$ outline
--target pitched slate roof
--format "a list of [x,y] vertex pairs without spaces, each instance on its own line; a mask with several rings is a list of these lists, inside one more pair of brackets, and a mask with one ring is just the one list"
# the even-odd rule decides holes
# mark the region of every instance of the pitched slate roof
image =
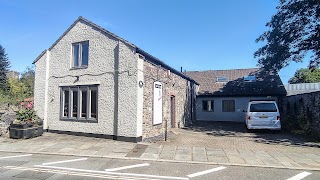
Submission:
[[[81,16],[78,17],[78,18],[65,32],[53,43],[49,49],[50,51],[69,31],[80,21],[81,21],[87,24],[96,28],[102,32],[107,34],[124,43],[136,49],[136,52],[146,57],[146,60],[151,62],[155,64],[163,67],[178,75],[183,78],[187,80],[196,83],[194,84],[199,84],[194,80],[180,72],[173,68],[168,65],[162,61],[155,57],[144,51],[140,48],[126,40],[108,31],[96,24],[86,19]],[[35,64],[46,52],[46,50],[44,50],[33,62],[32,64]]]
[[[266,96],[270,96],[272,95],[277,96],[286,95],[286,91],[280,78],[277,74],[266,72],[265,70],[257,68],[251,68],[249,69],[244,69],[222,70],[194,71],[185,72],[186,75],[195,80],[200,84],[199,95],[208,96],[257,96],[261,95]],[[256,76],[256,81],[250,82],[245,81],[244,78],[246,76]],[[217,77],[227,77],[229,82],[217,82]]]

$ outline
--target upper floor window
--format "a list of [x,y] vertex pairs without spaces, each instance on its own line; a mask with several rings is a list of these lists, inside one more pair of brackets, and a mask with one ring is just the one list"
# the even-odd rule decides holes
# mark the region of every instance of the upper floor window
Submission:
[[73,66],[71,66],[75,68],[78,67],[87,67],[88,65],[88,61],[89,41],[86,41],[82,42],[74,43],[72,44],[73,58]]
[[217,82],[228,82],[228,77],[220,76],[218,77],[217,78]]

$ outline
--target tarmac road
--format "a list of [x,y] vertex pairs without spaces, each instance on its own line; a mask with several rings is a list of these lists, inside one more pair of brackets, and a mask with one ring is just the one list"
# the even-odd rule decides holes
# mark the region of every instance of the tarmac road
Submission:
[[259,179],[300,180],[298,179],[311,180],[316,180],[320,179],[320,171],[298,170],[274,168],[247,167],[241,166],[235,166],[213,165],[197,163],[169,162],[147,161],[123,159],[101,158],[78,156],[70,156],[54,155],[36,154],[16,153],[0,152],[0,179],[7,180],[74,180],[82,179],[84,180],[91,179],[135,179],[142,180],[157,179],[196,180],[205,179],[210,180],[215,179],[224,180],[235,179],[240,180]]

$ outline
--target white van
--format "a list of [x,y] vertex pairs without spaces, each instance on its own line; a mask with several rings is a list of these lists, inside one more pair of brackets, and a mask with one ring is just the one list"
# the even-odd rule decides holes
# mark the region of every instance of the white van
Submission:
[[252,101],[248,103],[248,108],[247,108],[245,120],[247,129],[264,129],[277,130],[281,130],[280,115],[278,107],[275,101]]

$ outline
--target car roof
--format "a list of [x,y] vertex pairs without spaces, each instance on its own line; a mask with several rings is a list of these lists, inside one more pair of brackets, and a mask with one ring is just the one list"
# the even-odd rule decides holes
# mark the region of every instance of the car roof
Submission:
[[252,104],[263,103],[277,103],[274,101],[251,101],[250,103]]

